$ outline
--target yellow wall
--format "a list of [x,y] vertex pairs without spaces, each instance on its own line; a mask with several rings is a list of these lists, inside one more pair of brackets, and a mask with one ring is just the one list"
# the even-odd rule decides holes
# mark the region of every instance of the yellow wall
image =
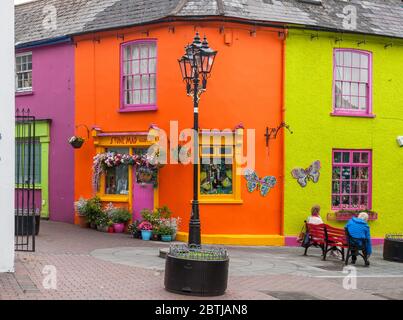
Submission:
[[[286,46],[286,69],[285,98],[286,120],[294,133],[285,135],[285,236],[299,234],[305,218],[310,214],[311,205],[318,204],[322,207],[321,215],[325,222],[327,213],[331,211],[331,188],[332,148],[365,149],[372,149],[373,167],[372,192],[372,209],[378,213],[378,220],[370,223],[372,236],[383,237],[386,233],[403,232],[403,148],[398,147],[395,137],[403,135],[403,41],[356,35],[345,35],[291,30],[288,35]],[[376,118],[364,118],[331,116],[332,104],[333,48],[341,47],[365,50],[373,52],[373,112]],[[303,189],[291,175],[291,170],[297,167],[307,168],[314,160],[320,160],[322,165],[320,180],[316,185],[310,181]],[[335,38],[341,37],[342,41],[335,42]],[[392,41],[394,46],[384,46]],[[341,221],[334,225],[343,226]],[[363,39],[367,42],[358,45]],[[311,34],[319,36],[311,38]]]

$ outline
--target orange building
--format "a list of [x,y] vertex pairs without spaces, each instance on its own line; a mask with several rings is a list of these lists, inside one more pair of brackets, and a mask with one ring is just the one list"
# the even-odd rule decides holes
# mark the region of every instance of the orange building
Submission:
[[[283,67],[284,35],[282,30],[268,27],[256,27],[252,32],[250,26],[241,23],[179,21],[170,23],[156,23],[145,26],[130,27],[117,30],[91,33],[74,37],[76,46],[75,63],[76,85],[76,124],[93,128],[91,137],[75,154],[75,198],[94,196],[92,177],[93,158],[96,154],[108,151],[132,154],[138,154],[152,143],[146,139],[151,126],[157,127],[168,133],[168,149],[174,135],[170,136],[171,121],[178,121],[178,131],[193,127],[193,101],[187,96],[177,61],[184,54],[184,46],[192,41],[196,31],[207,36],[210,46],[218,52],[207,90],[201,97],[199,116],[200,130],[230,129],[235,138],[233,148],[239,139],[243,140],[243,155],[247,153],[247,148],[255,148],[255,171],[259,177],[274,176],[278,182],[264,197],[259,190],[248,192],[247,180],[235,170],[242,166],[234,161],[223,167],[230,181],[224,186],[220,184],[203,189],[206,177],[210,176],[212,167],[200,165],[200,177],[199,190],[202,243],[273,245],[283,245],[283,131],[274,139],[266,140],[266,127],[277,127],[283,120]],[[166,205],[182,220],[177,239],[186,240],[191,209],[193,178],[192,165],[168,164],[159,170],[157,186],[137,184],[134,170],[126,167],[116,168],[101,176],[97,193],[105,203],[111,202],[129,208],[137,220],[141,209]],[[212,151],[223,157],[235,157],[235,148],[223,149],[217,145]],[[249,129],[255,129],[255,142],[248,142],[248,137],[254,139]],[[242,136],[235,137],[235,127]]]

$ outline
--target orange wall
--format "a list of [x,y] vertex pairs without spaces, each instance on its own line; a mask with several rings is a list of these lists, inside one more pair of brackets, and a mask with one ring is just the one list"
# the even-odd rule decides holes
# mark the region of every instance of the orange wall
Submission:
[[[254,37],[247,25],[224,24],[204,23],[196,25],[201,35],[206,34],[210,44],[218,53],[211,78],[200,102],[200,128],[232,129],[242,121],[246,129],[256,128],[256,170],[259,176],[274,175],[279,182],[267,197],[262,197],[259,192],[248,193],[245,179],[241,177],[243,204],[200,204],[202,232],[206,234],[282,234],[282,228],[283,152],[282,148],[283,132],[270,142],[270,157],[268,156],[264,134],[266,126],[275,127],[282,121],[282,42],[276,30],[258,29]],[[146,131],[152,122],[169,133],[169,120],[179,120],[179,130],[193,127],[193,111],[192,100],[186,96],[177,60],[183,54],[185,45],[193,40],[195,25],[188,23],[176,23],[174,33],[165,25],[148,26],[149,34],[144,33],[144,29],[127,29],[93,35],[101,41],[93,41],[92,35],[76,37],[76,124],[84,124],[89,127],[98,126],[104,131]],[[158,60],[157,71],[157,111],[119,113],[120,97],[120,43],[145,38],[157,39]],[[192,198],[192,166],[168,165],[160,170],[159,191],[159,204],[169,206],[175,214],[183,218],[181,230],[187,232]],[[96,152],[91,139],[75,152],[75,198],[92,196],[91,177],[92,158]],[[232,35],[233,42],[229,45],[224,43],[224,34]],[[223,24],[225,30],[222,34],[219,29]],[[124,34],[124,41],[116,34]]]

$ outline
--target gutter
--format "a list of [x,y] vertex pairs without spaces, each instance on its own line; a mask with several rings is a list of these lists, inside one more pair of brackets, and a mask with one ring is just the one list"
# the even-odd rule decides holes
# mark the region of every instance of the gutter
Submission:
[[54,38],[41,40],[25,43],[21,43],[23,44],[16,43],[15,46],[16,49],[27,49],[36,47],[40,47],[65,43],[72,43],[71,37],[69,36],[61,36]]

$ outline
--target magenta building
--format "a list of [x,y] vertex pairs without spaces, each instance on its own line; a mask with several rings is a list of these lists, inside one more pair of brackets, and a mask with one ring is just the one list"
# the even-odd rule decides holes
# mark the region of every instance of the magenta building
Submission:
[[[75,134],[74,115],[74,47],[69,38],[57,39],[46,42],[18,43],[18,27],[16,35],[17,40],[16,49],[16,108],[20,110],[30,110],[30,115],[36,116],[35,149],[35,185],[36,207],[41,213],[41,217],[56,221],[74,223],[74,150],[68,143],[69,138]],[[20,192],[17,185],[16,192]]]

